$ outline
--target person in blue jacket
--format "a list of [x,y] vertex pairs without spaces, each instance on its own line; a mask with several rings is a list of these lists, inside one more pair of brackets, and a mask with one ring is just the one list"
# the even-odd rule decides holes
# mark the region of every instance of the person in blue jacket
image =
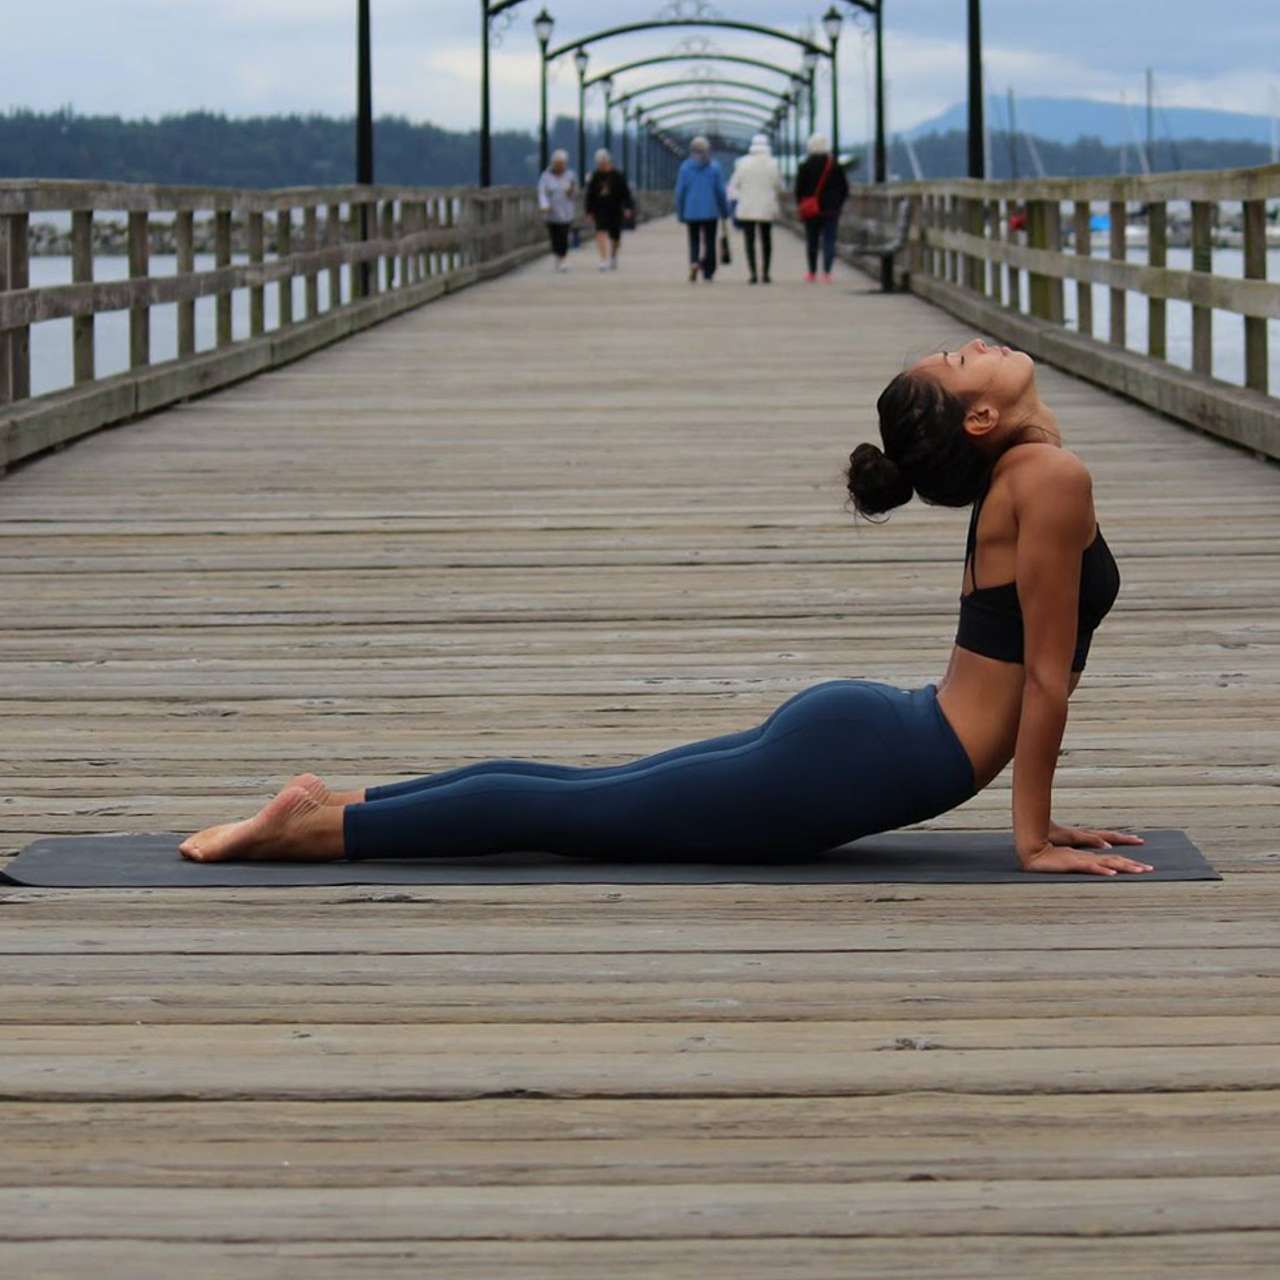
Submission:
[[706,282],[713,280],[716,266],[716,233],[719,219],[729,217],[729,206],[723,174],[717,162],[711,158],[710,144],[705,137],[697,136],[690,142],[690,153],[679,169],[675,191],[675,207],[678,219],[686,224],[688,232],[690,267],[689,276],[690,283],[696,282],[700,266]]

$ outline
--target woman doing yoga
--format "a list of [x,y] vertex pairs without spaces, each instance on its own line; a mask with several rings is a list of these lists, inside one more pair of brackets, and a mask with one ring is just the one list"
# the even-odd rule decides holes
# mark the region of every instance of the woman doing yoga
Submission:
[[972,508],[956,641],[943,681],[911,691],[861,679],[830,680],[796,693],[755,728],[677,748],[615,767],[583,768],[501,759],[362,791],[332,792],[311,773],[295,778],[253,818],[205,829],[182,843],[181,853],[199,862],[232,859],[312,860],[453,857],[528,850],[599,858],[767,857],[812,855],[864,836],[931,819],[971,798],[1013,761],[1013,838],[1018,863],[1027,871],[1111,875],[1152,869],[1110,849],[1143,842],[1131,834],[1058,825],[1051,817],[1052,784],[1071,693],[1079,681],[1093,636],[1120,589],[1118,569],[1095,521],[1089,472],[1063,445],[1056,417],[1038,396],[1032,360],[1024,354],[975,339],[959,349],[931,354],[892,380],[877,403],[883,447],[860,443],[850,456],[847,485],[858,513],[878,516],[918,495],[928,503]]

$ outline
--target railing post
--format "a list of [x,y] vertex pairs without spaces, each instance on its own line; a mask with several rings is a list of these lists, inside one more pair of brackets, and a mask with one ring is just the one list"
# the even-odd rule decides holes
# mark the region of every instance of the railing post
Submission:
[[[318,217],[316,205],[309,205],[304,208],[303,232],[304,238],[304,251],[311,255],[319,248],[318,231]],[[318,275],[313,268],[305,274],[305,298],[306,318],[311,321],[319,315]]]
[[[388,200],[383,203],[381,213],[380,236],[384,241],[393,242],[395,238],[395,208],[394,201]],[[388,253],[384,258],[385,288],[389,292],[394,288],[397,256],[393,253]]]
[[[1039,250],[1048,248],[1048,201],[1036,199],[1027,201],[1027,226],[1029,247]],[[1051,308],[1049,277],[1034,270],[1029,272],[1029,298],[1031,316],[1042,319],[1049,319]]]
[[[1076,201],[1074,205],[1075,254],[1088,260],[1092,255],[1091,204],[1087,201]],[[1092,283],[1088,280],[1076,280],[1077,330],[1081,335],[1092,336],[1093,328]]]
[[[131,211],[128,215],[128,267],[130,280],[145,279],[149,273],[149,214],[145,211]],[[129,310],[129,368],[135,369],[147,366],[150,362],[150,309],[146,304],[131,306]]]
[[[214,214],[215,236],[215,264],[219,269],[230,265],[232,256],[232,214],[230,209],[217,209]],[[216,293],[216,344],[219,348],[230,345],[232,341],[232,291],[228,289]]]
[[[325,234],[324,238],[326,247],[336,248],[341,244],[343,228],[340,204],[328,204],[326,212]],[[342,271],[340,262],[329,267],[329,309],[334,310],[342,305]]]
[[[75,210],[72,214],[72,281],[77,284],[92,283],[94,274],[93,247],[93,210]],[[95,315],[75,316],[72,321],[73,343],[73,380],[76,385],[93,381],[95,377]]]
[[[365,206],[358,202],[354,201],[349,203],[348,238],[358,246],[364,241],[363,228],[366,211]],[[350,263],[350,296],[352,301],[363,298],[366,293],[366,284],[367,274],[365,260],[361,260]]]
[[[1126,202],[1112,200],[1109,204],[1109,248],[1111,260],[1123,262],[1127,255],[1126,226]],[[1126,344],[1127,317],[1126,312],[1126,290],[1112,287],[1110,293],[1109,343],[1123,348]]]
[[[247,213],[247,239],[248,259],[251,264],[261,265],[264,260],[264,213],[255,210]],[[265,328],[265,289],[263,285],[258,284],[250,286],[250,337],[262,336]]]
[[[190,274],[194,271],[194,210],[187,209],[177,212],[175,223],[176,269],[179,276]],[[179,358],[193,355],[195,351],[195,298],[180,300],[177,306],[177,351]]]
[[[965,254],[965,284],[970,290],[980,293],[985,292],[985,259],[974,253]],[[964,199],[963,204],[963,215],[966,231],[969,235],[981,238],[983,234],[982,219],[982,202],[978,199]]]
[[[1011,261],[1006,267],[1006,285],[1007,305],[1016,312],[1020,312],[1022,308],[1021,281],[1021,270]],[[1017,201],[1010,199],[1004,203],[1004,231],[1006,239],[1012,244],[1016,243],[1016,233],[1012,221],[1018,206]]]
[[[1244,244],[1244,275],[1246,279],[1265,280],[1267,276],[1266,206],[1264,200],[1252,200],[1243,202]],[[1251,389],[1264,393],[1268,391],[1269,377],[1268,320],[1263,317],[1245,316],[1244,320],[1245,356],[1245,384]]]
[[[1002,241],[1000,221],[1000,203],[998,199],[992,199],[984,204],[984,216],[986,224],[986,238],[994,244]],[[989,295],[996,305],[1001,305],[1003,300],[1003,265],[996,257],[988,257],[989,269],[987,284]]]
[[908,198],[911,211],[909,221],[910,232],[908,242],[907,262],[909,274],[924,274],[924,251],[922,238],[925,201],[917,194]]
[[[1148,205],[1148,264],[1152,267],[1163,268],[1167,267],[1167,206],[1165,202],[1153,202]],[[1151,357],[1163,360],[1167,358],[1167,307],[1165,298],[1148,297],[1148,353]]]
[[[1212,273],[1212,203],[1207,201],[1193,201],[1191,206],[1192,214],[1192,270]],[[1212,376],[1212,310],[1207,306],[1192,304],[1192,364],[1195,373]]]
[[277,254],[278,260],[286,264],[286,274],[278,281],[278,294],[279,328],[285,329],[294,323],[293,286],[294,274],[291,260],[293,251],[292,234],[292,207],[276,210]]

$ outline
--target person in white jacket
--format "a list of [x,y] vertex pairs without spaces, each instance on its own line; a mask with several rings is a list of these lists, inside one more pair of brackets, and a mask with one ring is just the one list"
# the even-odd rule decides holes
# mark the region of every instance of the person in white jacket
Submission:
[[[748,153],[737,161],[728,187],[730,199],[737,201],[736,220],[741,226],[750,275],[749,283],[771,283],[770,272],[772,253],[772,223],[780,213],[779,196],[785,190],[777,163],[771,153],[768,138],[762,132],[752,138]],[[758,274],[756,247],[757,231],[760,239],[763,272]]]

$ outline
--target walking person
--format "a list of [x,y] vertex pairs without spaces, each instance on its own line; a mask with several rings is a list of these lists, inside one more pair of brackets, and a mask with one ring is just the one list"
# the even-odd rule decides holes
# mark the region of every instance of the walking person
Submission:
[[1117,847],[1143,844],[1135,834],[1058,823],[1052,815],[1054,780],[1069,708],[1094,640],[1120,589],[1119,572],[1096,519],[1090,473],[1066,448],[1057,416],[1039,395],[1031,357],[975,339],[956,350],[936,352],[894,377],[877,400],[881,445],[857,443],[846,472],[849,495],[861,516],[876,517],[913,499],[971,511],[955,642],[942,679],[912,690],[864,678],[832,678],[801,689],[754,727],[618,765],[583,767],[501,758],[389,784],[333,792],[314,773],[296,776],[253,817],[208,828],[181,842],[181,854],[200,863],[239,859],[316,861],[477,856],[533,850],[569,856],[672,859],[809,857],[868,835],[928,820],[965,803],[1013,762],[1011,858],[1026,872],[1065,872],[1110,877],[1153,870]]
[[806,158],[796,174],[795,193],[798,213],[805,226],[807,260],[806,281],[812,283],[817,279],[819,247],[822,255],[822,281],[831,284],[840,212],[849,194],[848,180],[826,137],[816,133],[808,139]]
[[675,208],[678,219],[687,226],[689,249],[689,283],[696,282],[700,268],[705,282],[713,281],[717,260],[716,235],[720,219],[729,217],[728,198],[723,174],[718,163],[712,158],[710,144],[705,137],[699,135],[690,142],[690,154],[680,166],[675,189]]
[[577,176],[568,166],[568,153],[561,148],[553,152],[547,169],[541,174],[537,187],[538,202],[548,229],[556,271],[568,271],[567,256],[571,228],[575,217],[578,188]]
[[609,150],[602,148],[595,153],[595,168],[587,184],[584,200],[585,213],[593,219],[596,230],[596,242],[600,261],[599,270],[616,270],[624,221],[629,211],[634,214],[634,201],[624,173],[614,167]]
[[[779,214],[779,196],[785,189],[777,163],[771,153],[767,135],[760,133],[752,137],[748,153],[737,161],[728,187],[729,197],[737,202],[736,217],[743,234],[750,284],[771,283],[770,272],[772,253],[772,224]],[[758,272],[757,235],[760,243],[762,273]]]

